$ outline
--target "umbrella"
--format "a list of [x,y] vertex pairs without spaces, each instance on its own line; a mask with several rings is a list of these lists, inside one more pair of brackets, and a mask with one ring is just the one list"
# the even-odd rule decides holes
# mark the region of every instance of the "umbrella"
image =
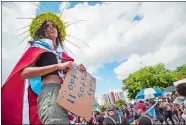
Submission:
[[149,99],[157,97],[163,95],[163,91],[161,89],[157,88],[148,88],[140,90],[136,96],[136,99]]
[[179,80],[173,83],[174,85],[175,86],[176,86],[182,83],[186,82],[186,78],[185,78],[181,80]]
[[164,94],[166,92],[167,93],[171,92],[176,91],[176,87],[174,86],[170,86],[166,88],[163,90]]

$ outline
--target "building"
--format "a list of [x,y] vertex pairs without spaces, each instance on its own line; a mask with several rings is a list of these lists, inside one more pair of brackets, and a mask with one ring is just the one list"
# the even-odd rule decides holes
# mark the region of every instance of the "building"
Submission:
[[109,95],[110,94],[103,94],[102,97],[103,104],[107,103],[111,103],[111,101]]
[[122,99],[120,100],[124,100],[128,102],[129,100],[127,96],[127,92],[117,92],[113,93],[115,92],[110,92],[109,94],[105,94],[101,95],[98,99],[96,99],[98,103],[98,104],[103,105],[107,103],[116,103],[116,101]]
[[123,100],[127,100],[126,99],[124,92],[116,92],[115,94],[116,100],[121,100],[119,99]]
[[110,92],[110,97],[111,103],[115,103],[116,102],[116,98],[114,92]]

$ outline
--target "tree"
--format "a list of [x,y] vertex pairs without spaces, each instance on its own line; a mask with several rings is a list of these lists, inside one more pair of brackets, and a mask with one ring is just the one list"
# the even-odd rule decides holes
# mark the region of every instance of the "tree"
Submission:
[[117,100],[115,104],[116,104],[117,107],[121,107],[124,103],[125,104],[127,103],[125,101],[120,99],[121,100]]
[[176,68],[175,71],[178,77],[178,79],[181,79],[186,78],[186,65],[184,65],[186,64],[182,65]]
[[129,99],[134,99],[137,94],[141,89],[146,88],[158,88],[163,89],[173,84],[173,82],[178,80],[177,73],[168,69],[165,68],[164,64],[158,64],[154,66],[147,66],[129,75],[129,77],[123,80],[123,85],[122,89],[124,90],[128,90],[128,95]]

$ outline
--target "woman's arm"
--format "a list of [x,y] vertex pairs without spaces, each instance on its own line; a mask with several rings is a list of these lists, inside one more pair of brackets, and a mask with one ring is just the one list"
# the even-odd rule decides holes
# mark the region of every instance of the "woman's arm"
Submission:
[[49,73],[54,71],[57,70],[63,70],[67,68],[72,69],[73,67],[73,65],[71,61],[69,61],[67,62],[58,64],[48,65],[50,66],[36,67],[27,67],[21,71],[21,78],[24,79],[32,78],[42,76]]
[[21,74],[21,78],[24,79],[32,78],[42,76],[49,73],[54,71],[57,70],[58,70],[57,64],[55,64],[51,65],[42,67],[26,67],[26,68],[22,70]]

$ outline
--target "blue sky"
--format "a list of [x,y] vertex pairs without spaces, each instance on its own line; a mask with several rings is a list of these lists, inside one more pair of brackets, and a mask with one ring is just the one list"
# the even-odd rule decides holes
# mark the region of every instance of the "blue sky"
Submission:
[[[59,9],[59,5],[63,2],[57,1],[55,2],[40,2],[40,6],[42,10],[49,12],[50,11],[51,12],[55,12],[59,13],[60,12]],[[75,2],[69,2],[71,3],[69,8],[72,8],[76,5],[80,3],[85,3],[83,2],[77,2],[73,1]],[[101,4],[101,2],[88,2],[88,5],[92,5],[93,6],[97,4]],[[37,12],[38,13],[42,11],[38,9]]]
[[116,68],[119,64],[120,66],[121,62],[111,62],[113,63],[108,63],[104,64],[103,68],[98,69],[97,72],[94,73],[95,76],[98,76],[102,79],[97,79],[97,85],[96,83],[97,87],[96,88],[97,94],[102,94],[106,93],[111,89],[117,89],[122,87],[122,81],[117,79],[116,76],[116,74],[114,72],[114,68]]
[[[103,68],[98,69],[93,75],[97,76],[102,79],[97,79],[97,83],[96,92],[98,95],[106,93],[108,93],[109,90],[114,89],[122,88],[122,81],[117,79],[116,76],[115,72],[114,74],[114,69],[120,65],[120,64],[125,61],[120,61],[122,62],[116,62],[108,63],[104,64]],[[40,7],[42,10],[43,11],[51,12],[55,12],[60,13],[59,8],[59,4],[60,6],[61,2],[40,2]],[[71,8],[72,8],[78,4],[84,2],[71,2],[70,7]],[[97,4],[101,4],[101,2],[88,2],[88,6],[89,5],[93,6]],[[143,18],[137,15],[136,15],[132,21],[139,20],[140,20]],[[37,13],[38,15],[41,11],[38,8]]]

